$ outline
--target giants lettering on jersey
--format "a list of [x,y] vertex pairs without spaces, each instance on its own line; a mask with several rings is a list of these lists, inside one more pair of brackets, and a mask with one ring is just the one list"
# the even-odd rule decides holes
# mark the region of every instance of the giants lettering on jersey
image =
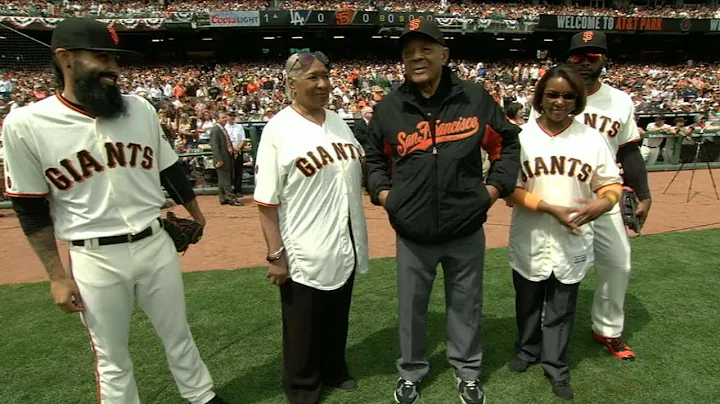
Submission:
[[[106,167],[101,164],[88,150],[84,149],[76,153],[75,159],[66,158],[58,163],[69,175],[67,175],[57,167],[50,167],[45,170],[45,175],[55,187],[62,191],[66,191],[70,189],[75,182],[82,182],[92,177],[95,172],[100,173],[104,171]],[[135,143],[129,143],[126,145],[121,142],[107,142],[104,146],[108,163],[107,168],[125,167],[129,166],[135,168],[138,164],[144,169],[149,170],[153,167],[154,157],[154,152],[152,148]]]
[[[335,162],[333,157],[323,146],[317,146],[315,151],[309,151],[306,153],[309,158],[301,157],[295,161],[295,166],[307,177],[311,177],[324,167]],[[337,160],[342,161],[350,159],[361,159],[365,156],[363,156],[360,148],[350,143],[332,143],[333,149]]]
[[528,160],[522,161],[521,181],[525,182],[530,178],[538,177],[544,175],[566,175],[570,177],[576,176],[579,181],[584,182],[588,180],[593,171],[593,167],[575,158],[568,158],[565,156],[551,156],[549,163],[542,157],[536,157],[532,163]]
[[602,134],[606,134],[608,137],[613,138],[618,135],[621,128],[621,123],[610,118],[596,113],[589,113],[585,112],[584,115],[584,123],[589,126],[596,130]]

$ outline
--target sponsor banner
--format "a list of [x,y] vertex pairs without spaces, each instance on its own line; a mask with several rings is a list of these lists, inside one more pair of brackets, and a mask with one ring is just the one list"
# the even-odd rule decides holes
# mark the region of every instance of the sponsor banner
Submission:
[[673,32],[677,33],[692,32],[720,32],[720,20],[668,18],[642,17],[583,16],[549,15],[541,15],[538,24],[538,29],[561,31],[574,31],[591,30],[625,32],[632,31],[655,32]]
[[260,11],[209,11],[209,25],[212,27],[260,27]]

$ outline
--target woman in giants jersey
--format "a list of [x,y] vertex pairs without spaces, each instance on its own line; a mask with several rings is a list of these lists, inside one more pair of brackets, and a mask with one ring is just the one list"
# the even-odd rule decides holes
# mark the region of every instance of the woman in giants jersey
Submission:
[[257,154],[254,199],[259,206],[261,222],[268,249],[268,277],[273,284],[279,285],[282,304],[283,332],[284,389],[292,404],[313,404],[319,401],[322,385],[354,391],[356,383],[349,374],[345,358],[349,311],[355,274],[367,272],[368,265],[367,237],[361,190],[363,150],[346,123],[335,113],[326,109],[330,88],[327,56],[319,52],[293,54],[286,63],[286,89],[293,102],[274,116],[264,128]]
[[538,83],[532,103],[534,109],[540,114],[539,118],[523,125],[519,137],[521,145],[521,171],[515,192],[508,198],[514,206],[510,232],[509,257],[516,294],[516,310],[518,333],[516,356],[508,366],[512,372],[524,372],[531,364],[540,362],[546,375],[552,383],[554,395],[570,400],[574,396],[569,381],[567,349],[572,332],[579,283],[593,262],[593,221],[614,206],[622,192],[619,172],[610,151],[601,135],[588,126],[574,120],[573,116],[585,108],[586,92],[583,80],[570,68],[559,66],[548,71]]

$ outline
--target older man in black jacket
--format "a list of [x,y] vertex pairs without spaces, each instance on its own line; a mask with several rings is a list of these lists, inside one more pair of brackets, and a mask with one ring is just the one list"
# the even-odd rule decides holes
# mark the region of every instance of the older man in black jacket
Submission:
[[218,192],[220,204],[225,205],[241,206],[242,202],[236,200],[232,188],[234,177],[234,147],[225,127],[228,117],[226,113],[220,113],[215,124],[210,130],[210,143],[213,154],[213,159],[218,178]]
[[[480,328],[485,241],[483,227],[488,210],[498,198],[504,198],[514,191],[520,165],[519,128],[506,119],[501,109],[481,84],[461,80],[447,67],[449,52],[440,29],[433,21],[416,18],[405,28],[399,43],[405,68],[406,82],[376,105],[365,143],[368,192],[373,203],[384,207],[397,234],[397,249],[400,351],[397,367],[400,377],[394,392],[395,402],[403,404],[416,403],[419,399],[418,385],[430,369],[425,353],[428,303],[438,263],[443,264],[447,310],[447,358],[455,372],[458,391],[465,404],[485,403],[485,394],[480,384],[482,359]],[[486,150],[492,163],[487,179],[483,180],[481,148]]]

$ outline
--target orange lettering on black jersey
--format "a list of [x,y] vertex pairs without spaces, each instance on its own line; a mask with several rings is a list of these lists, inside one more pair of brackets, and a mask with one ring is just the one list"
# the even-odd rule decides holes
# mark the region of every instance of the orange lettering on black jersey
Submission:
[[[438,119],[435,123],[435,144],[439,143],[455,141],[470,137],[479,131],[479,122],[476,116],[467,118],[461,117],[456,120],[449,122],[443,122]],[[405,132],[398,132],[397,139],[399,144],[396,147],[397,154],[402,157],[414,151],[424,151],[429,149],[433,143],[429,121],[421,121],[416,126],[417,131],[409,133]]]

